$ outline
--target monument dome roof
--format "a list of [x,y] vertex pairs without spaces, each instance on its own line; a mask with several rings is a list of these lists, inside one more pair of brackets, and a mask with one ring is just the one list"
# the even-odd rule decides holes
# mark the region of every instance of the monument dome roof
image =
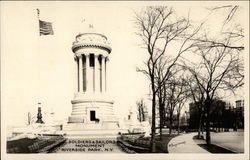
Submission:
[[110,43],[108,41],[107,37],[103,34],[96,32],[93,28],[89,27],[90,28],[85,31],[87,32],[83,32],[76,35],[75,40],[72,45],[72,51],[75,52],[79,49],[82,48],[93,47],[103,49],[110,53],[112,49],[111,50]]

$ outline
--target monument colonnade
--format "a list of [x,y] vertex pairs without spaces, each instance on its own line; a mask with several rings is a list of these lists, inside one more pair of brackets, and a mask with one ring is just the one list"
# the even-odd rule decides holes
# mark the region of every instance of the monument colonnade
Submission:
[[75,62],[76,80],[77,80],[75,88],[77,94],[78,92],[83,93],[81,92],[90,93],[103,93],[107,92],[107,68],[109,60],[107,55],[94,53],[84,53],[80,54],[76,54],[74,58]]

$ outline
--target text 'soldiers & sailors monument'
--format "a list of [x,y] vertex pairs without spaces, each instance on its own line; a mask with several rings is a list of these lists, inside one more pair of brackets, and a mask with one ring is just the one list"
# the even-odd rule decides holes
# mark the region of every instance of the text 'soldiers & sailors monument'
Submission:
[[99,134],[104,134],[113,135],[117,134],[119,129],[119,125],[118,120],[114,113],[113,108],[113,100],[108,96],[107,91],[107,76],[109,60],[109,56],[112,50],[107,38],[105,35],[99,33],[93,32],[93,28],[91,32],[83,33],[78,34],[75,39],[72,46],[72,50],[74,54],[75,66],[75,74],[76,78],[75,85],[75,92],[73,100],[71,101],[72,105],[72,111],[67,124],[63,126],[63,130],[68,134],[88,134],[92,135]]

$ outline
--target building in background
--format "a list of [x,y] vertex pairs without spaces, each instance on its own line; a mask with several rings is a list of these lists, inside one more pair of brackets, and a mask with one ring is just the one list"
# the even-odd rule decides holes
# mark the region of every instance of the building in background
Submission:
[[[231,103],[220,100],[219,101],[218,99],[213,101],[211,108],[210,117],[210,125],[212,130],[217,131],[227,131],[232,130],[237,131],[237,129],[244,129],[244,100],[237,100],[235,105],[234,107]],[[195,104],[196,103],[190,103],[189,106],[190,117],[189,120],[189,130],[198,130],[199,124],[200,119],[199,118],[201,113],[200,112]],[[204,119],[204,115],[201,120],[202,126],[205,127],[205,123]]]
[[244,100],[237,100],[236,102],[235,100],[236,106],[235,110],[236,118],[236,128],[243,129],[244,129]]

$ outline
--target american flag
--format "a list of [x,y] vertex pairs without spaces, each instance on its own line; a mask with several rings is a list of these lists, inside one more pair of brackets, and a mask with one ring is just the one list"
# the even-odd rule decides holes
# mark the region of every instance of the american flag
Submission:
[[39,20],[40,35],[40,36],[45,35],[54,35],[53,28],[52,27],[52,23],[50,22],[43,21]]

